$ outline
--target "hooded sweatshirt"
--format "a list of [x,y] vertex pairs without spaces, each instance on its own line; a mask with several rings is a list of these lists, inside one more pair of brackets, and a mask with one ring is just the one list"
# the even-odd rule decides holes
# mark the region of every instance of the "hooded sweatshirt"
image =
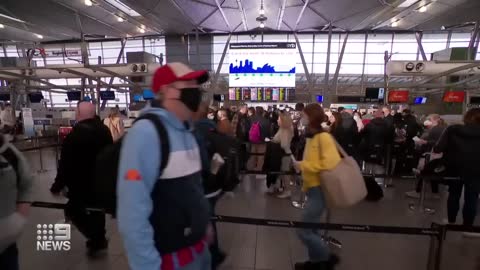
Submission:
[[160,139],[154,126],[149,120],[140,120],[130,129],[122,143],[117,184],[117,213],[119,230],[123,238],[131,270],[161,270],[162,256],[174,253],[182,249],[193,246],[204,239],[210,217],[210,210],[208,202],[205,198],[201,184],[201,158],[196,140],[190,129],[173,114],[161,108],[147,107],[141,114],[152,113],[156,115],[162,120],[168,135],[170,150],[167,166],[160,175],[159,169],[162,159],[160,145]]
[[[0,162],[3,166],[0,166],[0,247],[0,253],[17,240],[26,222],[26,218],[22,215],[16,212],[16,207],[17,203],[26,202],[30,202],[32,198],[32,188],[33,178],[29,170],[29,166],[21,153],[3,137],[0,140]],[[14,168],[9,164],[2,154],[9,150],[13,152],[17,159],[18,165],[18,175]]]
[[448,173],[452,176],[459,176],[478,191],[480,191],[480,168],[478,160],[480,153],[480,125],[455,125],[447,127],[434,149],[434,153],[443,153],[444,158],[446,161]]

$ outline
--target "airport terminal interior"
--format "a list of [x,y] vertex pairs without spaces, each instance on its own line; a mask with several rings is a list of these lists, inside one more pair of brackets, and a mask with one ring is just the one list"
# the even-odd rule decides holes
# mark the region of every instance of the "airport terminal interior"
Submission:
[[[106,214],[108,247],[91,257],[91,248],[71,217],[65,215],[64,208],[69,199],[65,188],[53,192],[63,156],[62,144],[76,128],[82,104],[87,104],[103,122],[115,140],[128,135],[145,109],[155,106],[158,97],[155,83],[185,76],[200,84],[206,120],[218,122],[216,133],[235,143],[235,155],[213,157],[212,164],[220,164],[234,185],[220,188],[211,222],[215,224],[219,246],[225,255],[215,268],[167,268],[165,259],[160,269],[278,270],[304,269],[373,270],[480,270],[479,176],[475,159],[480,153],[480,1],[476,0],[0,0],[0,131],[24,156],[28,165],[21,168],[33,174],[28,218],[18,237],[6,244],[4,237],[7,218],[0,204],[0,270],[128,270],[149,270],[131,262],[116,218]],[[350,167],[362,174],[367,194],[347,207],[336,207],[330,200],[318,220],[304,220],[305,214],[315,199],[309,198],[301,158],[307,158],[305,147],[290,151],[308,135],[309,123],[305,122],[313,103],[322,107],[325,115],[322,128],[343,146],[359,167]],[[458,155],[469,164],[464,171],[476,171],[466,179],[458,175],[446,177],[436,168],[426,172],[435,159],[453,161],[436,153],[441,141],[452,146],[453,139],[443,140],[451,126],[463,128],[468,126],[477,131],[468,150]],[[314,232],[340,261],[337,265],[299,268],[297,263],[311,261],[312,252],[298,232],[316,226]],[[268,152],[281,130],[291,131],[288,151],[283,151],[277,167],[271,166],[272,154]],[[69,224],[68,237],[58,245],[44,234],[57,235],[58,224]],[[15,242],[17,246],[19,267],[1,265],[13,255],[6,253]],[[88,162],[77,157],[73,171],[99,170],[88,165],[97,157],[92,155]],[[195,78],[175,63],[182,63],[194,70],[204,70],[209,80]],[[451,219],[453,193],[461,197],[456,224]],[[9,161],[0,148],[0,187],[5,188],[3,163]],[[387,128],[364,149],[379,121]],[[175,104],[189,109],[181,94]],[[188,164],[178,162],[172,165],[188,171]],[[141,176],[126,175],[127,179],[141,181]],[[478,218],[472,223],[463,219],[467,215]],[[352,123],[355,131],[348,133],[346,123]],[[441,126],[442,130],[433,141],[434,130]],[[111,125],[115,116],[121,131]],[[166,68],[171,73],[159,74]],[[417,127],[411,135],[411,125]]]

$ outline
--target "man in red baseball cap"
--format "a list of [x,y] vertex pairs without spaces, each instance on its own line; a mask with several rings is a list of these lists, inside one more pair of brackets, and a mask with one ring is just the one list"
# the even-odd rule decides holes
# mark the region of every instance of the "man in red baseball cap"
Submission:
[[[208,71],[194,71],[184,64],[178,63],[170,63],[158,69],[154,74],[152,89],[156,95],[155,101],[141,113],[140,118],[128,132],[122,144],[117,182],[117,214],[120,232],[123,237],[130,268],[134,270],[210,270],[210,258],[206,238],[210,218],[208,201],[204,197],[201,185],[201,159],[197,143],[191,131],[190,124],[193,114],[197,111],[201,101],[200,85],[208,80]],[[153,117],[161,122],[150,119],[146,116]],[[165,132],[161,132],[160,123]]]

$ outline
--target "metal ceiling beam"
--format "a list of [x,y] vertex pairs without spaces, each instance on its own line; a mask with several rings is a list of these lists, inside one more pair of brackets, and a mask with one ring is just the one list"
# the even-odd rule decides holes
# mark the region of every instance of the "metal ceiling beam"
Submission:
[[303,16],[304,12],[308,5],[309,4],[309,0],[305,0],[304,3],[304,4],[301,10],[297,19],[294,28],[293,26],[293,30],[294,32],[297,28]]
[[196,23],[195,25],[194,21],[183,9],[176,1],[177,0],[169,0],[172,5],[188,20],[193,27],[196,27]]
[[427,61],[427,57],[424,50],[422,43],[422,40],[423,34],[419,32],[418,31],[415,35],[418,46],[419,51],[421,54],[423,61]]
[[336,89],[337,87],[339,74],[342,62],[349,35],[349,33],[346,33],[342,47],[337,64],[336,70],[334,75],[332,89]]
[[218,8],[217,8],[212,11],[204,18],[196,25],[196,29],[197,28],[201,27],[201,25],[218,11]]
[[475,56],[473,56],[473,59],[471,59],[472,57],[472,51],[474,48],[477,38],[477,37],[479,34],[479,26],[480,26],[478,21],[477,21],[473,30],[471,38],[469,43],[468,50],[467,60],[472,60],[475,59]]
[[[98,79],[94,77],[88,75],[81,72],[66,68],[53,68],[51,69],[56,70],[60,72],[64,72],[69,73],[83,77],[87,78],[90,80],[95,81],[103,85],[108,87],[109,85],[105,82],[98,78]],[[118,89],[117,87],[113,87],[114,89]]]
[[61,89],[67,89],[63,87],[56,85],[44,80],[29,76],[22,75],[7,71],[0,71],[0,78],[2,73],[3,74],[21,79],[34,81],[50,86],[54,88]]
[[199,0],[191,0],[191,2],[195,2],[201,4],[212,7],[214,7],[216,6],[210,3]]
[[282,0],[282,5],[281,5],[279,14],[277,22],[277,30],[280,30],[283,19],[286,6],[286,4],[287,0]]
[[230,32],[231,30],[231,26],[225,14],[219,1],[220,0],[215,0],[216,5],[221,14],[223,18],[225,23],[227,26]]
[[247,31],[248,31],[248,26],[246,16],[246,14],[242,4],[242,1],[240,0],[236,0],[237,2],[238,8],[241,13],[242,22],[244,27],[244,30]]
[[312,7],[311,8],[311,4],[316,3],[314,2],[319,2],[317,1],[313,2],[310,2],[310,5],[307,6],[309,9],[310,10],[315,13],[315,14],[321,18],[326,22],[327,22],[331,21],[323,14],[317,10]]

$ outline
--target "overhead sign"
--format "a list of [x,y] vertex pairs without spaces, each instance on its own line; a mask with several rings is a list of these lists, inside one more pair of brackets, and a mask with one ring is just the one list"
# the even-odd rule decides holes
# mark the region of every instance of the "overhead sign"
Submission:
[[54,50],[50,50],[43,48],[32,48],[27,50],[27,55],[31,57],[64,57],[62,56],[69,57],[81,57],[82,54],[80,49],[64,49],[66,50],[60,49]]
[[465,96],[465,92],[463,91],[447,91],[449,92],[445,92],[443,100],[445,102],[456,103],[460,103],[464,102]]
[[425,63],[423,62],[406,62],[404,66],[404,72],[413,73],[421,73],[424,71],[425,67]]
[[393,91],[389,91],[388,94],[388,103],[407,103],[409,98],[409,91],[407,90],[397,90]]

